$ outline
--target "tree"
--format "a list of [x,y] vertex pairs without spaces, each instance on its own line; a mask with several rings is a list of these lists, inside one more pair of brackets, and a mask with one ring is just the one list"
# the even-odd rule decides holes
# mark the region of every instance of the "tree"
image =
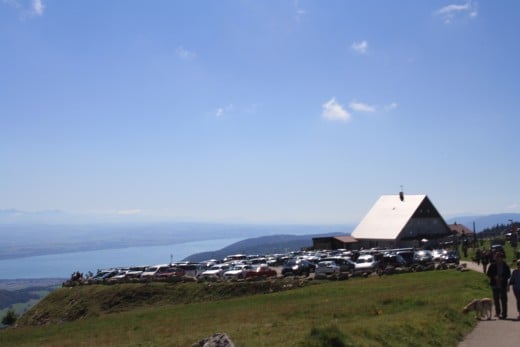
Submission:
[[13,309],[9,309],[11,310],[8,310],[4,317],[2,319],[1,323],[9,326],[14,325],[17,319],[17,316],[14,310]]

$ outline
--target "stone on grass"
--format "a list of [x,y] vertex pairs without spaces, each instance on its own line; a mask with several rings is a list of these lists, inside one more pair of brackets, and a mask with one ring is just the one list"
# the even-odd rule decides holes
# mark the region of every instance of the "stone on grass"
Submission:
[[231,340],[225,333],[216,333],[211,336],[204,339],[198,342],[193,344],[192,347],[235,347],[234,343]]

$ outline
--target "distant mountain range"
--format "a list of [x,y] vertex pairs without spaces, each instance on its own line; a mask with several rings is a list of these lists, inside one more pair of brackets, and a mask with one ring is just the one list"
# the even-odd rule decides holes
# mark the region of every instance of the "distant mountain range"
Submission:
[[[120,222],[95,219],[88,223],[84,219],[58,210],[34,212],[26,212],[14,209],[2,209],[0,213],[0,235],[2,235],[2,246],[0,250],[0,259],[5,259],[80,251],[160,245],[212,239],[226,238],[243,239],[243,240],[224,249],[193,255],[189,260],[213,258],[218,256],[244,252],[261,254],[268,253],[282,253],[286,251],[312,246],[312,237],[348,235],[355,229],[355,224],[335,225],[297,225],[210,223],[154,222],[130,218]],[[520,221],[520,213],[503,213],[484,216],[465,216],[450,218],[445,222],[462,224],[472,230],[474,222],[476,232],[499,225],[507,225],[509,220]]]
[[[297,250],[312,246],[312,239],[316,237],[339,236],[351,234],[349,233],[331,233],[307,235],[273,235],[246,239],[228,246],[222,249],[194,254],[187,257],[183,260],[196,262],[211,259],[222,259],[228,255],[237,254],[266,254],[285,253],[289,250]],[[468,216],[452,218],[445,221],[449,224],[463,224],[471,230],[473,229],[473,223],[475,223],[475,229],[477,233],[485,229],[493,227],[502,224],[506,225],[510,223],[509,220],[516,221],[520,221],[520,214],[510,213],[499,214],[484,216]],[[356,226],[352,226],[352,231],[355,227]]]
[[[37,225],[41,224],[50,225],[115,225],[123,223],[136,223],[149,225],[158,224],[189,224],[202,225],[206,224],[210,225],[225,224],[229,225],[234,223],[217,223],[193,222],[178,222],[162,219],[153,221],[150,217],[139,215],[101,214],[92,214],[86,215],[66,213],[60,210],[24,211],[16,209],[0,209],[0,225]],[[463,224],[472,230],[474,222],[476,232],[501,224],[508,224],[509,220],[520,221],[520,213],[501,213],[497,214],[468,216],[462,216],[446,218],[446,222],[450,224],[455,223]],[[343,230],[348,233],[352,232],[356,225],[354,224],[345,224],[346,229]],[[240,225],[241,223],[234,224]]]
[[0,224],[0,235],[2,235],[2,247],[0,247],[0,260],[50,254],[56,254],[83,251],[176,244],[188,242],[221,239],[235,239],[239,240],[270,235],[300,235],[330,233],[341,234],[351,230],[351,226],[339,225],[270,225],[203,223],[139,223],[74,224]]
[[267,254],[286,253],[290,251],[299,250],[303,248],[312,247],[313,244],[312,239],[316,237],[327,237],[344,235],[348,234],[328,233],[323,234],[295,235],[272,235],[246,239],[232,244],[222,249],[213,251],[197,253],[185,258],[185,261],[199,262],[204,260],[213,259],[222,259],[229,255],[238,254],[255,254],[262,255]]

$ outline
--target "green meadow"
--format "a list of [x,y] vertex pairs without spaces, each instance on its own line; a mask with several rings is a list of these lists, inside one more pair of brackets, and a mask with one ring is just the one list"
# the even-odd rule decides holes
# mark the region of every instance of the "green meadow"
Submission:
[[[19,320],[20,325],[0,332],[0,346],[188,346],[217,332],[226,332],[238,347],[275,346],[456,346],[476,324],[474,316],[462,314],[462,307],[473,298],[490,296],[485,275],[471,271],[463,272],[452,269],[448,270],[410,273],[379,277],[353,278],[343,281],[289,281],[283,280],[246,283],[168,283],[96,285],[57,289]],[[47,325],[30,326],[35,323]]]

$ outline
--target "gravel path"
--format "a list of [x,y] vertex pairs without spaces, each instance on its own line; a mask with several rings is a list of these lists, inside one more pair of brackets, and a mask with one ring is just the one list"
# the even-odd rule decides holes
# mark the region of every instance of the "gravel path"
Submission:
[[[515,318],[517,318],[516,301],[512,290],[510,289],[508,299],[508,320],[503,320],[495,319],[489,321],[485,320],[478,322],[476,327],[457,347],[487,347],[491,346],[498,347],[516,347],[520,346],[520,321]],[[480,272],[483,272],[482,266],[478,266],[475,262],[465,262],[469,269]],[[490,288],[488,297],[492,298],[492,293]],[[494,307],[493,309],[493,316],[494,314]]]

